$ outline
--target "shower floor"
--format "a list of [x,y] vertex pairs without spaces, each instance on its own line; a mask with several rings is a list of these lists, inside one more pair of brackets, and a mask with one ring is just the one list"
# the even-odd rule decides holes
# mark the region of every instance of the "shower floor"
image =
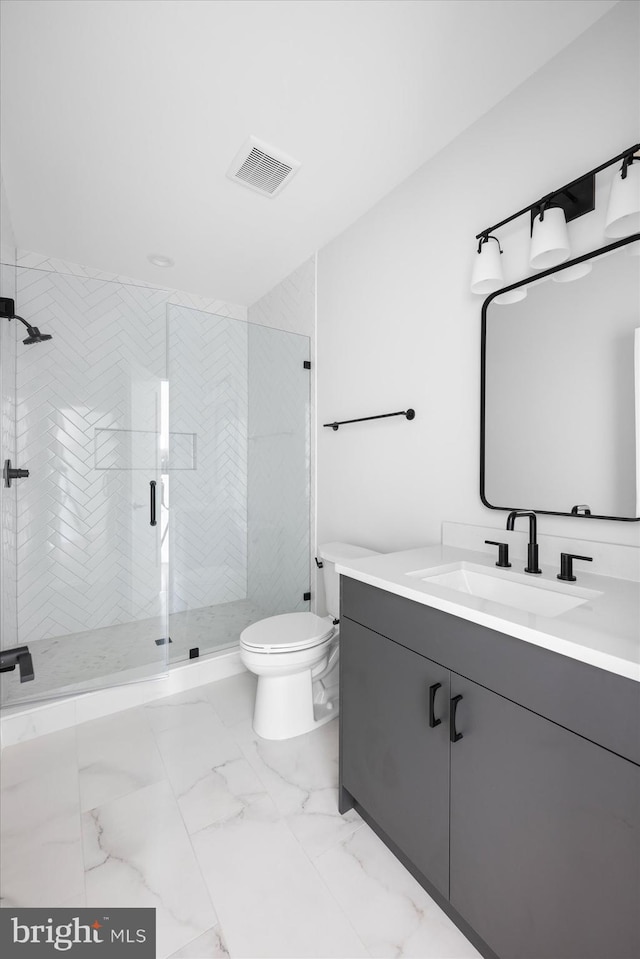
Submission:
[[273,614],[248,599],[233,602],[170,614],[169,619],[170,645],[156,645],[156,640],[166,636],[163,621],[160,617],[30,642],[22,636],[19,643],[28,644],[33,657],[35,676],[33,682],[19,684],[17,671],[0,674],[0,696],[4,706],[84,692],[110,685],[150,678],[163,672],[167,664],[189,660],[189,649],[198,648],[200,656],[237,644],[241,631],[253,622]]

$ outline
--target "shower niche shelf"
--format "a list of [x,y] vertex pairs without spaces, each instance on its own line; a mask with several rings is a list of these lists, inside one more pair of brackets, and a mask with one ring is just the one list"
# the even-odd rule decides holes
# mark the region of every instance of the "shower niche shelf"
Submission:
[[[160,449],[160,433],[156,431],[128,430],[107,428],[95,430],[95,468],[101,470],[153,470],[165,466]],[[197,434],[170,432],[168,466],[171,470],[193,470],[197,469],[196,460]]]

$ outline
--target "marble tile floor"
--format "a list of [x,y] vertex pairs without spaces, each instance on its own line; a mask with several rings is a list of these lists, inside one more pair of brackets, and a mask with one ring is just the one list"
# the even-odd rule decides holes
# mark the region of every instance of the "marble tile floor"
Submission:
[[423,959],[471,959],[479,954],[353,810],[341,818],[337,811],[337,720],[305,736],[283,742],[264,742],[253,733],[251,720],[256,677],[245,673],[143,706],[4,749],[1,761],[1,905],[6,906],[154,906],[157,911],[158,959],[284,959],[288,957],[419,957]]
[[34,663],[35,679],[27,684],[18,684],[12,672],[0,675],[0,698],[4,705],[43,700],[151,677],[166,670],[168,663],[188,661],[190,648],[198,647],[202,656],[237,644],[243,628],[271,614],[250,600],[239,600],[207,607],[173,613],[169,617],[169,634],[172,641],[169,647],[156,645],[155,640],[164,636],[166,630],[163,619],[159,617],[40,640],[29,644]]

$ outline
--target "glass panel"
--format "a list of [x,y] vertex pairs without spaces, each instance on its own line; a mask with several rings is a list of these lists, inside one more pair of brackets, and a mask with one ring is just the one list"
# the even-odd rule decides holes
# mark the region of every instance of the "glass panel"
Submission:
[[[242,630],[251,623],[278,612],[308,610],[310,604],[302,597],[309,587],[309,373],[302,365],[309,355],[309,338],[182,307],[168,306],[171,507],[170,516],[170,659],[182,659],[236,645]],[[195,469],[174,468],[178,447],[175,437],[193,436]],[[184,442],[178,463],[185,460]]]
[[257,325],[249,324],[249,378],[248,517],[249,523],[248,596],[263,617],[289,612],[309,611],[309,601],[302,598],[310,588],[310,392],[310,374],[303,364],[309,357],[309,341],[307,337]]
[[[161,420],[161,385],[166,375],[166,292],[31,269],[18,269],[17,305],[22,316],[53,339],[42,343],[22,344],[22,327],[17,331],[16,438],[17,465],[30,471],[29,478],[16,481],[17,511],[17,601],[18,645],[29,645],[35,669],[35,681],[20,684],[16,673],[2,674],[3,702],[7,704],[79,692],[161,675],[167,669],[166,614],[167,556],[160,539],[167,518],[161,506],[163,481],[160,456]],[[157,525],[151,526],[152,483],[156,484]]]

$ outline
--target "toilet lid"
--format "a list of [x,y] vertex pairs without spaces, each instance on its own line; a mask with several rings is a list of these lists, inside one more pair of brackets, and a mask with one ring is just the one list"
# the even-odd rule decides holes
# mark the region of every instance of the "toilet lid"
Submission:
[[240,642],[244,648],[267,652],[289,652],[310,648],[331,637],[334,632],[334,627],[330,618],[322,618],[310,612],[300,612],[273,616],[250,625],[241,633]]

